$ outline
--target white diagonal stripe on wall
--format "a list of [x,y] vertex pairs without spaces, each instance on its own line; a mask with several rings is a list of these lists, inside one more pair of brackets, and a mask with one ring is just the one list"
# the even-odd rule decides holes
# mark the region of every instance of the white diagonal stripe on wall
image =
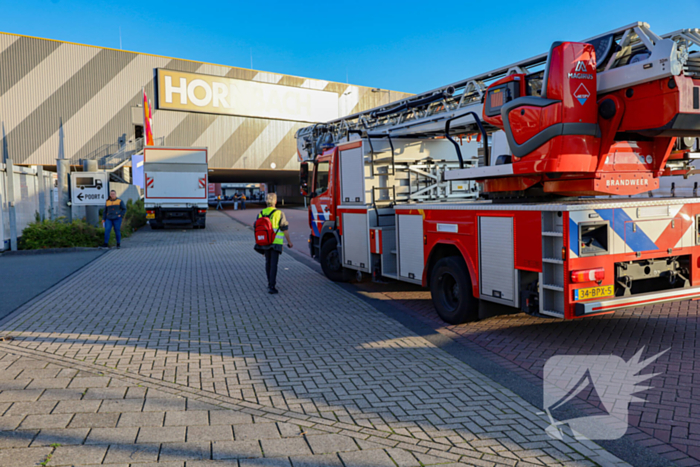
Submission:
[[[3,108],[8,112],[12,109],[21,109],[21,111],[11,112],[17,115],[29,115],[34,111],[48,98],[65,83],[102,49],[97,48],[76,46],[71,44],[62,44],[2,96]],[[21,119],[6,121],[6,132],[10,132],[21,123]]]
[[283,169],[290,170],[295,169],[293,170],[299,169],[300,165],[300,164],[296,150],[290,155],[290,158],[288,162]]
[[0,34],[0,54],[17,40],[19,39],[19,36],[16,36],[4,34]]
[[357,86],[348,86],[341,96],[339,96],[339,107],[338,109],[339,113],[338,117],[342,117],[351,114],[353,110],[360,101],[360,88]]
[[219,116],[197,139],[192,146],[196,147],[200,147],[204,146],[208,147],[208,153],[210,158],[217,153],[230,137],[246,119],[245,117],[227,116]]
[[294,130],[295,122],[271,120],[267,126],[234,164],[233,168],[270,168],[260,166],[289,132]]
[[198,68],[197,73],[212,75],[219,76],[225,76],[233,67],[229,67],[204,63]]
[[325,88],[329,83],[328,81],[311,79],[306,79],[302,84],[300,87],[318,90],[324,90]]
[[256,81],[276,84],[285,76],[283,75],[274,73],[262,72],[258,72],[258,74],[251,80]]
[[[111,80],[71,118],[64,122],[64,135],[81,135],[79,140],[65,138],[64,143],[65,158],[71,159],[79,149],[83,147],[94,134],[99,130],[134,97],[134,90],[139,89],[149,83],[152,79],[152,68],[164,66],[170,59],[139,55],[126,66]],[[47,160],[51,160],[57,152],[59,141],[57,128],[53,135],[27,159],[26,163],[43,163]]]

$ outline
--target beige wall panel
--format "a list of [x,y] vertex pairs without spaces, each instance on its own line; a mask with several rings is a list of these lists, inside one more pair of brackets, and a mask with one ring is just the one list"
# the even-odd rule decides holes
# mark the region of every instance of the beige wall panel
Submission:
[[28,74],[18,82],[1,97],[3,112],[15,118],[5,120],[5,130],[7,134],[20,123],[23,116],[34,111],[65,83],[74,74],[76,70],[81,68],[98,53],[101,49],[88,47],[81,47],[70,44],[63,44],[40,63]]
[[[142,104],[141,90],[144,86],[152,104],[156,104],[154,68],[162,68],[332,92],[338,96],[338,117],[409,96],[404,93],[381,91],[372,93],[371,88],[246,69],[120,51],[5,34],[0,33],[0,58],[4,53],[5,62],[17,65],[5,70],[5,87],[0,86],[0,119],[5,128],[10,156],[19,164],[54,164],[59,152],[59,121],[63,121],[63,148],[66,158],[88,157],[114,145],[123,133],[128,138],[133,136],[132,108]],[[156,138],[165,137],[165,144],[183,144],[209,147],[210,166],[223,168],[269,168],[273,162],[278,169],[297,169],[298,165],[294,133],[309,123],[177,111],[154,110],[154,134]]]
[[[118,74],[75,115],[63,124],[65,134],[72,136],[65,141],[65,157],[71,159],[91,136],[102,128],[114,114],[120,110],[130,101],[134,98],[134,93],[152,81],[152,67],[164,66],[169,60],[165,58],[161,58],[139,55]],[[58,147],[58,129],[40,148],[29,157],[26,163],[35,164],[47,164],[52,162],[52,148]]]
[[288,133],[293,132],[293,129],[297,126],[295,122],[277,121],[271,121],[242,155],[233,167],[235,168],[272,168],[269,166],[263,167],[262,164]]
[[17,40],[19,39],[19,36],[0,34],[0,53],[1,53]]
[[198,137],[193,146],[207,146],[209,149],[209,156],[211,157],[218,152],[221,147],[225,144],[228,139],[239,127],[245,121],[245,117],[229,116],[218,116],[214,122]]

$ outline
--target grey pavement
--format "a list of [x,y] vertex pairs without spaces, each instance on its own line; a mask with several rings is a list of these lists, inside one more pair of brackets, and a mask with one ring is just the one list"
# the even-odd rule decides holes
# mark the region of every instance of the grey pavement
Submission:
[[[422,465],[458,463],[469,465],[625,465],[594,443],[565,437],[564,441],[551,440],[544,431],[549,422],[536,408],[287,255],[280,260],[279,296],[266,295],[262,257],[253,251],[251,231],[221,214],[211,212],[207,230],[141,231],[125,242],[121,251],[111,251],[22,309],[0,328],[17,339],[0,347],[6,354],[0,391],[0,421],[11,440],[25,432],[39,436],[42,430],[91,429],[76,447],[62,455],[77,465],[105,463],[108,446],[159,445],[159,462],[230,461],[234,452],[255,457],[257,447],[271,461],[241,460],[242,465]],[[9,447],[35,456],[46,455],[46,448],[12,440]],[[37,405],[46,395],[67,398],[62,406]],[[215,406],[187,413],[192,399]],[[14,364],[17,357],[35,363]],[[151,391],[172,397],[148,397]],[[153,453],[143,455],[152,462]]]
[[83,251],[11,256],[7,255],[0,255],[0,306],[0,320],[20,306],[59,282],[103,254],[101,250]]

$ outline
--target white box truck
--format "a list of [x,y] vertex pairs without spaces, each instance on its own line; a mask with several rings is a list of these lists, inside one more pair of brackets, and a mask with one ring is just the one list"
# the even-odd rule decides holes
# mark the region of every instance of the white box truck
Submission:
[[207,148],[175,147],[145,147],[144,152],[144,199],[148,222],[152,229],[160,229],[166,226],[204,228],[206,224],[208,173],[208,159]]

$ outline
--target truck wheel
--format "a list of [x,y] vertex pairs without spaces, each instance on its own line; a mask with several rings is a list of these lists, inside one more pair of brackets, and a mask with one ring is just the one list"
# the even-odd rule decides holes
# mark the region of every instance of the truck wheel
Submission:
[[440,259],[432,270],[430,287],[432,300],[438,314],[442,320],[450,324],[458,324],[471,321],[476,321],[478,317],[478,302],[473,295],[469,272],[462,258],[453,256]]
[[349,281],[352,275],[350,271],[342,266],[342,259],[338,253],[337,244],[337,240],[333,237],[325,242],[321,248],[320,261],[324,274],[330,279],[335,282],[345,282]]

